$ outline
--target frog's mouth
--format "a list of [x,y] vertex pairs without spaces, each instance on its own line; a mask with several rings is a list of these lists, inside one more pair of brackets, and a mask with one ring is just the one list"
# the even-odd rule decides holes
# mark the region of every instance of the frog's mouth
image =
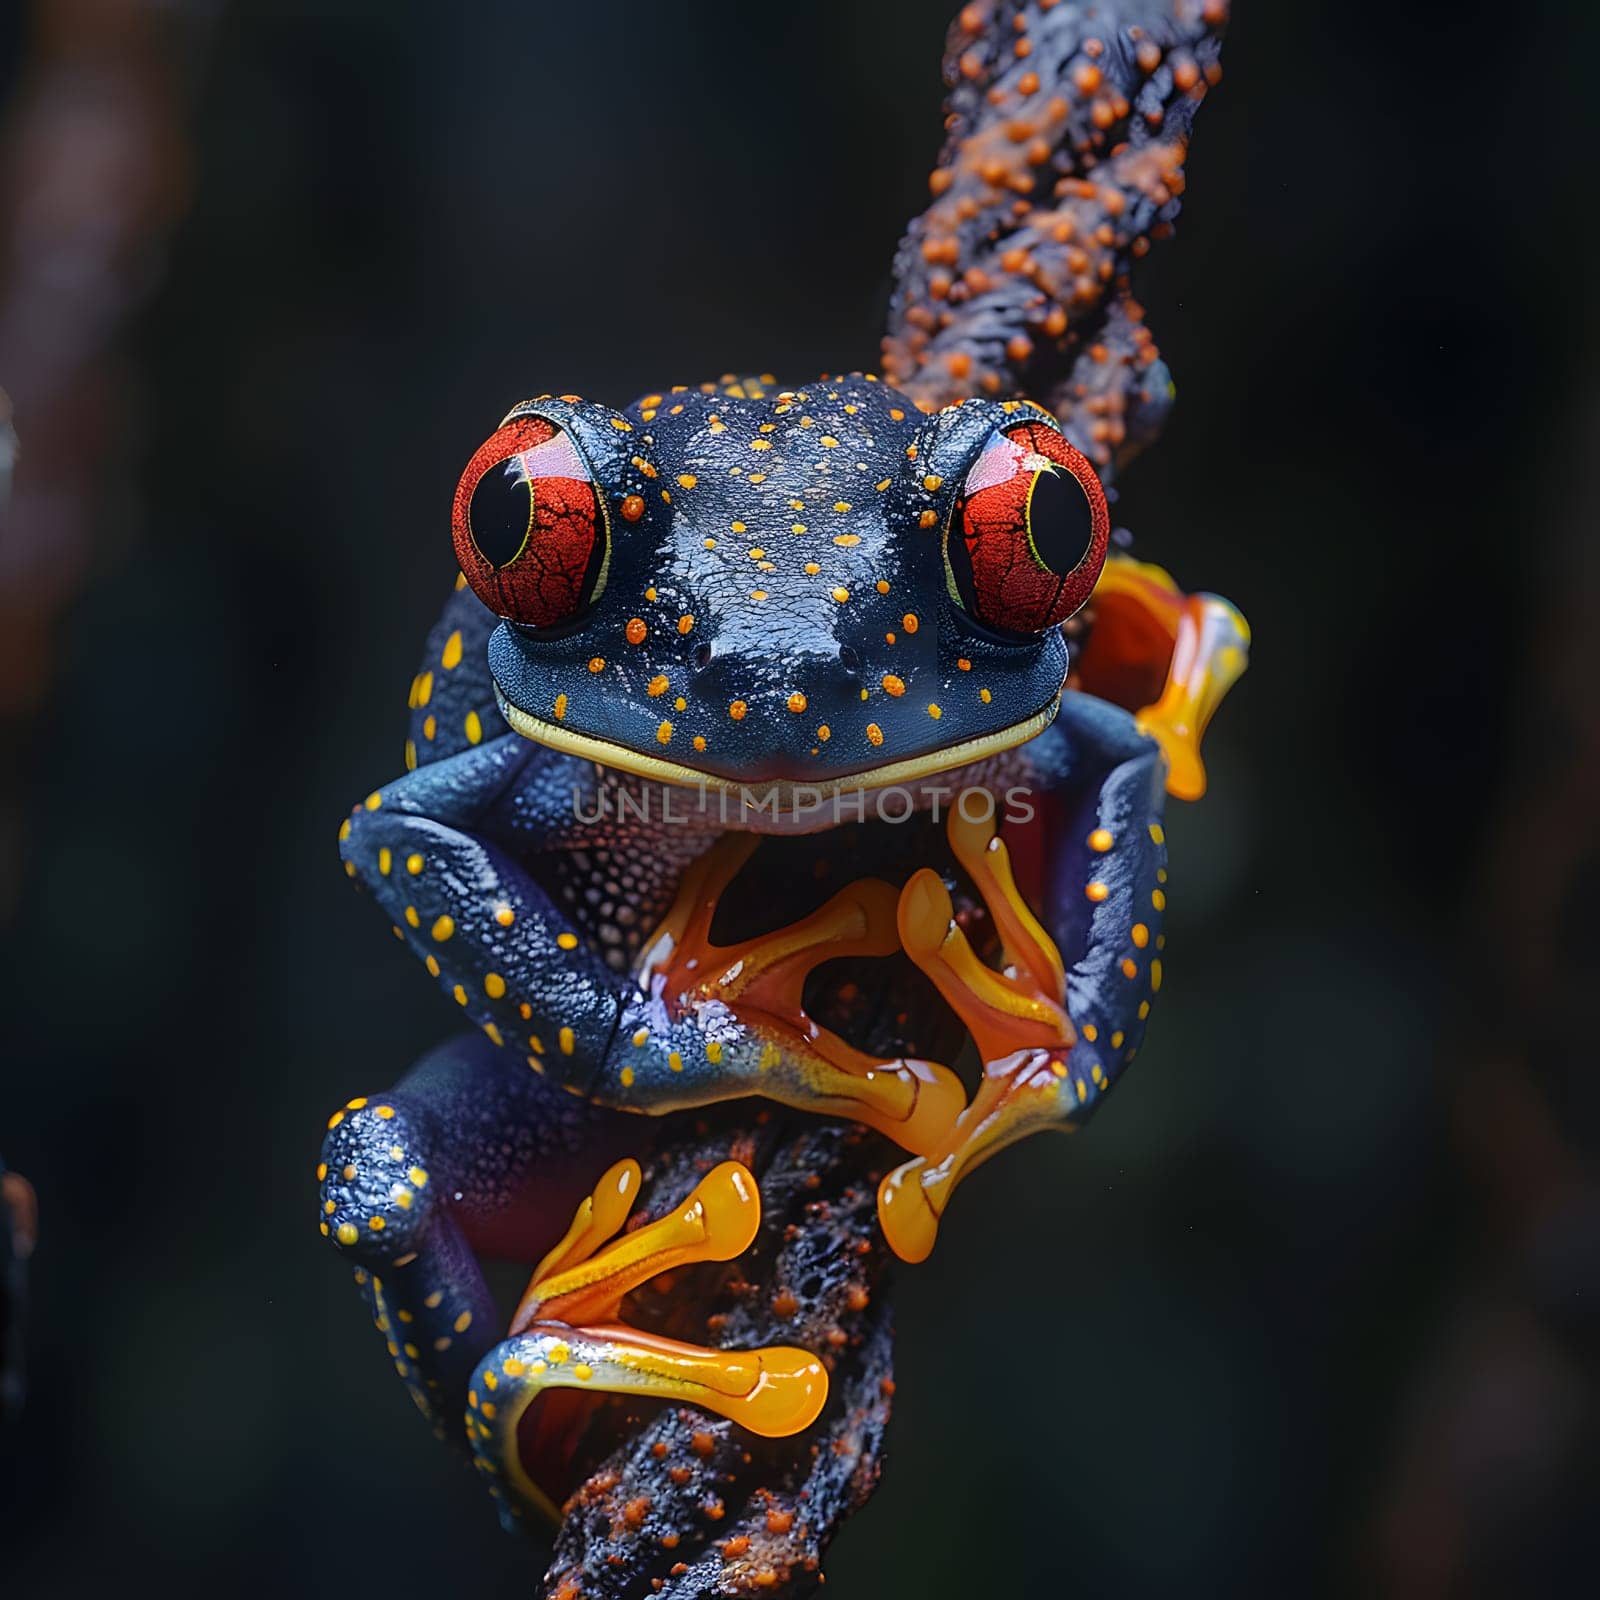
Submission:
[[1005,728],[909,758],[811,780],[785,775],[753,775],[735,778],[632,749],[627,746],[538,718],[511,703],[496,687],[501,712],[509,726],[523,737],[561,752],[657,782],[750,801],[752,810],[792,813],[844,795],[905,785],[963,768],[1026,743],[1050,725],[1059,710],[1059,690],[1043,708]]

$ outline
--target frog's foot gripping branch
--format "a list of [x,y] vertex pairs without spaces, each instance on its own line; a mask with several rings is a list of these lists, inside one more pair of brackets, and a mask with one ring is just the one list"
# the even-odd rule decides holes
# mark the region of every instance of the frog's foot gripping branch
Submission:
[[[1207,777],[1199,746],[1213,715],[1246,668],[1251,635],[1247,621],[1231,603],[1211,593],[1184,594],[1165,569],[1124,556],[1108,561],[1095,594],[1096,623],[1078,668],[1082,688],[1136,709],[1137,727],[1157,740],[1167,761],[1166,792],[1176,798],[1195,801],[1205,795]],[[1151,673],[1166,662],[1164,683]]]
[[885,1060],[866,1054],[815,1022],[805,1011],[803,995],[808,976],[822,963],[839,959],[887,956],[898,950],[895,889],[878,878],[852,881],[812,914],[796,922],[732,946],[713,945],[709,935],[718,904],[759,843],[754,834],[727,834],[685,873],[674,904],[641,957],[641,981],[680,1016],[693,1012],[703,1025],[730,1024],[727,1045],[713,1037],[706,1049],[721,1070],[723,1099],[753,1092],[803,1110],[846,1116],[874,1128],[910,1151],[932,1149],[965,1102],[960,1080],[946,1066],[913,1058]]
[[955,811],[948,832],[957,859],[987,905],[1004,950],[1002,972],[982,963],[954,917],[949,896],[937,875],[925,869],[909,879],[900,897],[899,924],[903,945],[969,1029],[986,1064],[979,1090],[937,1146],[886,1176],[879,1190],[880,1221],[895,1253],[912,1262],[929,1255],[950,1194],[961,1179],[1002,1148],[1036,1130],[1078,1127],[1134,1054],[1162,976],[1160,915],[1165,905],[1164,833],[1160,822],[1164,767],[1159,751],[1120,716],[1074,697],[1062,707],[1074,741],[1111,768],[1103,784],[1065,806],[1051,904],[1067,904],[1062,932],[1081,953],[1070,967],[1015,886],[1007,847],[990,820],[976,825]]
[[506,1484],[516,1510],[552,1511],[550,1498],[538,1483],[538,1462],[557,1449],[571,1419],[562,1413],[530,1415],[533,1404],[553,1388],[630,1394],[689,1403],[728,1418],[759,1435],[778,1438],[802,1431],[815,1420],[827,1399],[828,1375],[817,1357],[797,1347],[777,1346],[741,1351],[718,1350],[649,1334],[616,1321],[623,1296],[663,1273],[692,1263],[729,1260],[748,1249],[760,1226],[760,1194],[751,1173],[738,1161],[725,1161],[705,1176],[680,1206],[663,1218],[616,1237],[640,1190],[640,1167],[630,1159],[613,1166],[579,1208],[567,1235],[538,1266],[512,1322],[511,1337],[493,1348],[477,1366],[467,1398],[466,1430],[477,1461],[497,1492]]

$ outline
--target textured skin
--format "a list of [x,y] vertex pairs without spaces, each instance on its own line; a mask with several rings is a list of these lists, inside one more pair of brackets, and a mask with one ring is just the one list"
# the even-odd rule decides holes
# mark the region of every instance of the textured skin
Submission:
[[897,286],[883,352],[884,374],[922,404],[942,405],[969,395],[1032,395],[1058,416],[1066,435],[1109,477],[1158,432],[1171,400],[1171,382],[1127,282],[1130,264],[1172,231],[1184,186],[1183,164],[1195,111],[1220,74],[1220,31],[1227,18],[1227,0],[1060,0],[980,0],[964,7],[950,30],[943,73],[949,88],[946,143],[930,180],[932,204],[912,223],[895,262]]
[[[805,1085],[738,1008],[668,1006],[632,969],[688,866],[728,829],[774,832],[769,818],[719,812],[711,800],[728,785],[841,780],[895,759],[954,766],[962,747],[1054,706],[1088,613],[1021,646],[976,628],[953,599],[943,542],[965,474],[997,427],[1056,424],[1012,396],[1039,394],[1105,478],[1160,426],[1171,386],[1128,291],[1126,268],[1175,216],[1189,122],[1214,68],[1223,7],[1189,0],[1101,5],[969,5],[952,32],[949,138],[929,207],[901,248],[883,382],[862,374],[779,392],[768,378],[650,394],[624,411],[546,396],[511,413],[565,429],[583,453],[605,508],[609,546],[605,591],[580,623],[539,638],[500,622],[459,582],[412,681],[405,775],[358,803],[340,830],[345,867],[480,1033],[428,1058],[394,1091],[336,1113],[321,1171],[322,1229],[351,1260],[391,1354],[419,1405],[460,1444],[461,1390],[502,1332],[475,1257],[501,1254],[531,1265],[565,1224],[576,1196],[622,1150],[646,1160],[644,1215],[665,1214],[713,1163],[734,1152],[760,1175],[766,1221],[750,1255],[635,1291],[623,1312],[637,1326],[728,1349],[784,1339],[824,1353],[834,1373],[829,1407],[802,1436],[759,1445],[733,1425],[686,1410],[595,1398],[571,1463],[574,1484],[546,1591],[553,1596],[810,1592],[827,1538],[872,1489],[892,1383],[871,1190],[892,1149],[848,1124],[796,1122],[787,1112],[703,1125],[683,1111],[777,1088],[805,1104]],[[943,777],[948,784],[1029,792],[1037,819],[1007,832],[1020,886],[1060,950],[1074,1035],[1036,1125],[1081,1126],[1137,1052],[1160,977],[1165,883],[1163,758],[1127,710],[1071,689],[1052,723],[1025,743]],[[761,895],[798,918],[822,903],[829,869],[858,870],[843,832],[796,843],[758,878]],[[866,836],[858,866],[896,887],[941,847],[927,781],[908,785],[921,822]],[[868,961],[835,1003],[877,1053],[911,1052],[894,1025],[899,980]],[[607,766],[530,742],[511,730],[507,708],[611,749]],[[709,798],[617,770],[634,758],[668,759],[705,774]],[[959,921],[982,943],[985,912],[946,866]],[[952,1019],[927,1016],[919,1047],[934,1054]],[[489,1470],[507,1521],[523,1514]]]

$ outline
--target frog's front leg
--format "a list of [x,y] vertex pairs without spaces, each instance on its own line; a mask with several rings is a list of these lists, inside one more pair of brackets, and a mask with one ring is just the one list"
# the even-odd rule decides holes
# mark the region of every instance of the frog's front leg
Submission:
[[1159,747],[1124,712],[1086,697],[1068,694],[1055,727],[1040,739],[1041,778],[1061,785],[1043,798],[1049,851],[1042,889],[1050,931],[1034,917],[1013,881],[1007,849],[991,822],[974,824],[953,812],[949,835],[958,860],[986,903],[1004,946],[1006,968],[998,973],[981,962],[952,915],[950,899],[936,873],[916,873],[902,892],[899,917],[903,945],[970,1029],[986,1065],[978,1092],[938,1146],[888,1175],[879,1189],[880,1218],[891,1245],[902,1258],[917,1262],[930,1254],[949,1195],[965,1175],[1016,1139],[1045,1128],[1074,1129],[1086,1120],[1136,1051],[1162,974],[1165,844],[1161,821],[1166,767]]
[[619,984],[525,867],[524,860],[573,825],[574,785],[589,781],[583,764],[542,750],[513,733],[412,772],[369,796],[339,828],[346,870],[370,892],[431,974],[493,1041],[539,1073],[546,1071],[573,1094],[584,1094],[611,1041],[621,1006]]
[[407,1390],[441,1437],[460,1438],[454,1423],[464,1409],[470,1373],[498,1336],[499,1320],[475,1253],[528,1261],[544,1249],[596,1167],[618,1149],[630,1127],[621,1118],[566,1096],[481,1036],[465,1035],[429,1053],[392,1091],[354,1099],[331,1116],[318,1169],[320,1230],[356,1266],[356,1280]]

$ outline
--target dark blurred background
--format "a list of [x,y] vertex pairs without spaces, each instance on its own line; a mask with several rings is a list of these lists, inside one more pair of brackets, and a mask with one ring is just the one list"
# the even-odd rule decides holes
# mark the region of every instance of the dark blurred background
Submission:
[[[446,507],[462,462],[515,399],[550,388],[610,401],[736,369],[790,377],[876,363],[891,254],[939,147],[941,38],[955,0],[563,7],[506,0],[15,0],[0,10],[0,371],[22,443],[0,557],[0,1153],[40,1194],[28,1410],[0,1436],[0,1588],[8,1595],[96,1595],[156,1576],[170,1593],[530,1594],[542,1556],[499,1532],[488,1499],[420,1424],[316,1226],[312,1171],[327,1110],[393,1080],[456,1020],[337,870],[333,829],[350,801],[400,770],[405,690],[452,567]],[[1020,1146],[964,1188],[933,1262],[899,1277],[899,1397],[886,1481],[832,1551],[831,1596],[1246,1593],[1539,1594],[1594,1566],[1599,1258],[1593,899],[1600,775],[1594,251],[1594,6],[1238,4],[1221,85],[1199,113],[1179,236],[1142,263],[1140,287],[1181,396],[1167,435],[1126,477],[1119,512],[1148,556],[1237,602],[1255,625],[1255,662],[1210,737],[1211,795],[1174,816],[1170,978],[1139,1068],[1085,1137]]]

